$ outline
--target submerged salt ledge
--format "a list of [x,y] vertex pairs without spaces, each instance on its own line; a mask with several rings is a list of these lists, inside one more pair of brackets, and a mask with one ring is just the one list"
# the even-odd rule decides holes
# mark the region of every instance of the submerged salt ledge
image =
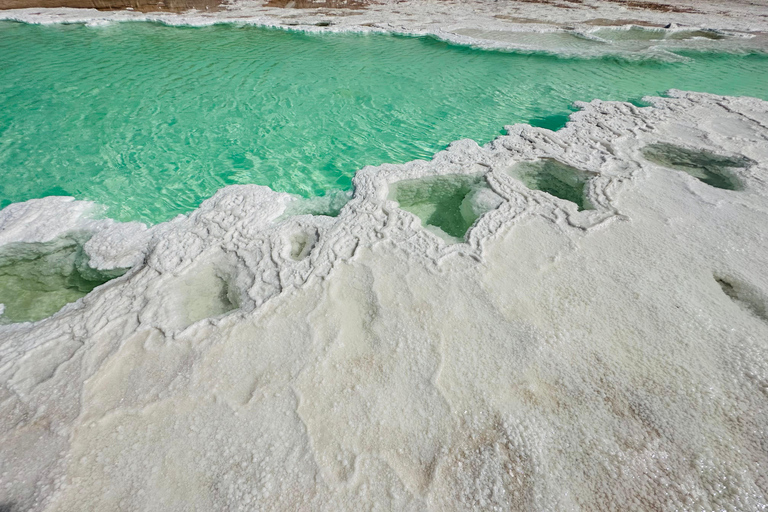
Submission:
[[[584,105],[558,133],[519,124],[485,147],[459,140],[432,160],[364,168],[355,176],[355,194],[336,217],[282,214],[295,198],[257,186],[227,186],[189,215],[149,229],[87,219],[85,203],[55,199],[25,203],[25,216],[42,204],[78,228],[91,226],[95,234],[86,247],[94,266],[110,269],[133,261],[134,269],[39,323],[0,326],[0,502],[20,510],[164,510],[283,509],[356,510],[365,506],[411,510],[715,509],[758,510],[767,506],[765,427],[768,423],[768,274],[767,222],[768,102],[673,91],[669,98],[651,98],[652,108],[598,101]],[[463,243],[451,243],[423,228],[421,220],[389,199],[391,183],[437,176],[482,175],[502,203],[476,221]],[[646,161],[642,148],[659,143],[749,158],[755,165],[733,169],[744,190],[719,190],[688,174]],[[590,210],[527,187],[508,172],[516,163],[549,158],[594,175],[586,184]],[[0,212],[0,225],[23,221],[18,207]],[[55,234],[35,233],[37,242]]]

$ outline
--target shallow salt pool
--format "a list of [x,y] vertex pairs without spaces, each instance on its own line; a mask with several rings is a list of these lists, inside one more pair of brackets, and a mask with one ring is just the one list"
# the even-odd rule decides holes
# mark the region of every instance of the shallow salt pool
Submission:
[[105,204],[110,218],[156,223],[187,212],[225,185],[253,183],[309,197],[350,188],[354,172],[363,166],[428,158],[455,140],[468,137],[485,144],[503,131],[505,125],[524,122],[555,129],[562,126],[574,100],[634,100],[672,88],[767,98],[768,54],[683,53],[680,61],[603,57],[590,59],[472,49],[427,38],[363,34],[311,34],[229,25],[194,28],[169,27],[150,23],[121,23],[95,28],[79,25],[36,26],[0,21],[0,170],[5,178],[0,186],[0,206],[49,195],[68,195]]

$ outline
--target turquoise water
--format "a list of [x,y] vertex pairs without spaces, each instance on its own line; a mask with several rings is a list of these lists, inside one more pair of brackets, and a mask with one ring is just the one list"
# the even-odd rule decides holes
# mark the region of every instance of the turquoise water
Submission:
[[628,100],[674,88],[767,98],[768,55],[689,53],[687,62],[563,58],[542,54],[491,52],[452,45],[429,38],[350,34],[308,34],[224,25],[201,28],[177,28],[148,23],[125,23],[96,28],[79,25],[36,26],[0,21],[0,173],[0,206],[46,195],[68,195],[105,204],[112,218],[155,223],[189,211],[218,189],[229,184],[254,183],[305,196],[322,195],[332,189],[349,189],[355,171],[365,165],[428,158],[455,140],[469,137],[483,144],[501,133],[504,125],[523,121],[554,128],[561,126],[574,100]]

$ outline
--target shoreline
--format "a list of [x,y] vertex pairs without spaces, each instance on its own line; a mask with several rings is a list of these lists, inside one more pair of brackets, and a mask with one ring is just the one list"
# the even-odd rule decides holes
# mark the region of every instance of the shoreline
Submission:
[[[760,50],[768,50],[768,17],[762,7],[745,2],[728,3],[727,11],[717,2],[694,3],[690,1],[667,2],[661,5],[672,5],[678,11],[666,12],[655,8],[645,9],[637,7],[639,2],[622,3],[617,0],[590,0],[565,6],[547,1],[520,4],[515,2],[502,4],[480,0],[438,3],[422,0],[403,2],[387,1],[367,3],[362,8],[353,3],[351,8],[309,7],[269,7],[270,3],[259,0],[237,0],[217,6],[215,10],[198,9],[175,13],[159,11],[143,12],[124,10],[101,11],[94,9],[48,8],[32,8],[0,10],[0,19],[36,24],[65,23],[83,23],[94,26],[123,21],[153,21],[170,25],[203,26],[221,23],[244,24],[316,32],[378,32],[417,35],[431,35],[447,41],[484,48],[559,52],[551,41],[519,40],[518,34],[588,34],[609,27],[637,26],[649,29],[696,30],[723,32],[744,39],[752,38]],[[186,2],[206,2],[210,0],[182,0]],[[657,7],[657,2],[646,2]]]

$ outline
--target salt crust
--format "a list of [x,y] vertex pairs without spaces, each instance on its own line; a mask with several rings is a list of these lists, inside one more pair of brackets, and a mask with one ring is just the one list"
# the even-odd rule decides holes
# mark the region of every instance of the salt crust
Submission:
[[[72,229],[96,232],[86,248],[96,266],[107,268],[133,262],[133,269],[41,322],[0,327],[0,504],[15,510],[357,510],[365,508],[408,510],[641,510],[763,510],[767,505],[768,345],[768,102],[671,91],[669,98],[647,98],[654,107],[596,101],[584,105],[558,133],[519,124],[485,147],[464,139],[429,160],[364,168],[354,177],[355,194],[337,218],[307,215],[280,217],[294,197],[257,186],[225,187],[190,215],[150,228],[92,220],[92,204],[59,198],[30,201],[0,211],[4,242],[24,240],[19,227],[32,221],[28,241],[45,241]],[[462,244],[450,244],[422,228],[418,219],[387,199],[388,185],[401,179],[480,172],[504,203],[478,220]],[[714,189],[684,173],[651,164],[640,156],[644,145],[661,142],[748,157],[758,164],[737,171],[745,190],[737,192]],[[595,209],[578,212],[575,205],[523,186],[506,172],[515,162],[547,157],[595,174],[587,193]],[[46,233],[38,221],[61,219]]]

